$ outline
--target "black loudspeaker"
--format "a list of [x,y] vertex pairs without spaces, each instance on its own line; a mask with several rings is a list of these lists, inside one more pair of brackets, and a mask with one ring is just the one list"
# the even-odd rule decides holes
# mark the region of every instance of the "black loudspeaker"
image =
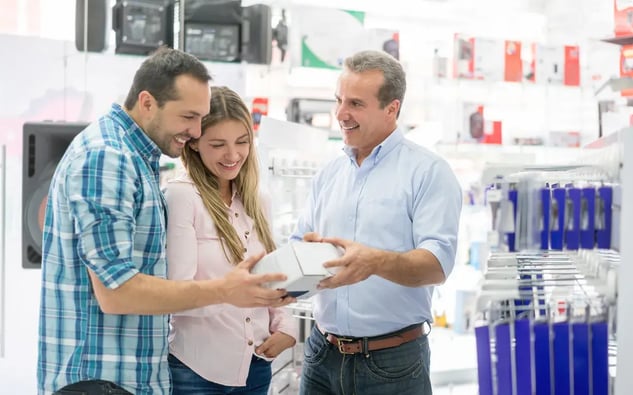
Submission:
[[41,268],[42,252],[42,233],[47,196],[51,180],[57,165],[73,138],[88,125],[84,123],[62,123],[45,122],[41,123],[25,123],[23,127],[23,167],[22,190],[22,268]]
[[103,52],[106,48],[106,19],[107,21],[108,0],[76,0],[75,31],[75,43],[77,50],[81,51],[96,52]]
[[242,60],[252,64],[271,64],[272,50],[273,30],[271,26],[272,11],[269,5],[257,4],[242,8],[243,21],[242,24]]

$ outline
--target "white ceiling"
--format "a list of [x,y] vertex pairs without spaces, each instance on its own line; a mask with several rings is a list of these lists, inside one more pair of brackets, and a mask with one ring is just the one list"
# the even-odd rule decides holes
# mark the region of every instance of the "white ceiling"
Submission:
[[[401,21],[413,22],[422,26],[444,27],[453,31],[476,35],[494,31],[512,39],[536,38],[540,41],[545,40],[562,41],[570,43],[580,43],[586,39],[597,39],[609,36],[612,30],[613,16],[613,2],[609,0],[241,0],[244,6],[260,3],[268,4],[276,8],[290,8],[294,6],[313,6],[365,11],[374,24],[384,21],[386,25]],[[532,28],[533,33],[526,32]],[[498,29],[493,29],[498,24]]]
[[456,16],[465,15],[483,15],[515,13],[544,13],[547,0],[414,0],[365,0],[242,0],[243,5],[263,3],[279,7],[285,7],[301,5],[306,5],[363,11],[374,14],[389,16],[417,16],[415,17],[449,19]]

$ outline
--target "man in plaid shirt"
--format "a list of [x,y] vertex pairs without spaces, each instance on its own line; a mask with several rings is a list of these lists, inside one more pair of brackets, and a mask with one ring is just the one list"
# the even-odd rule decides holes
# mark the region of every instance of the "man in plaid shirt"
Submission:
[[60,162],[52,179],[47,203],[43,238],[42,283],[39,337],[38,384],[40,394],[170,394],[170,377],[168,366],[168,314],[216,303],[227,303],[242,307],[286,305],[293,300],[284,296],[284,291],[264,288],[261,283],[286,279],[283,274],[253,275],[248,272],[261,256],[248,258],[222,279],[199,281],[171,281],[166,279],[166,203],[159,188],[159,159],[162,154],[177,158],[188,139],[201,137],[201,118],[209,112],[210,104],[209,74],[205,66],[194,57],[181,51],[163,48],[144,61],[136,74],[124,106],[114,104],[108,113],[82,131],[72,142]]

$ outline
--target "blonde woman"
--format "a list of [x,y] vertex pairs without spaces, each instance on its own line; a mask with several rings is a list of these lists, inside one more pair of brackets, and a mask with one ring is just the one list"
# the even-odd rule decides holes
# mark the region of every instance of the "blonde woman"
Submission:
[[[221,278],[246,257],[272,251],[275,247],[258,187],[259,175],[251,117],[247,106],[235,92],[225,87],[212,87],[210,113],[202,119],[202,137],[187,142],[181,157],[187,173],[167,183],[165,194],[168,206],[167,256],[168,260],[168,277],[177,280]],[[227,304],[220,304],[174,314],[171,321],[169,365],[171,369],[174,395],[185,394],[267,394],[271,378],[270,361],[296,342],[297,324],[290,314],[278,308],[240,308]]]

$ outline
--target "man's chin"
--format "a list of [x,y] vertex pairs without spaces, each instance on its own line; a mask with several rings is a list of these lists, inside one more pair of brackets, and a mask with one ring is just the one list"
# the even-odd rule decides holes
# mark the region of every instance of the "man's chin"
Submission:
[[171,158],[177,158],[181,156],[183,149],[175,148],[171,148],[170,146],[170,148],[168,151],[162,150],[162,153],[167,156]]

